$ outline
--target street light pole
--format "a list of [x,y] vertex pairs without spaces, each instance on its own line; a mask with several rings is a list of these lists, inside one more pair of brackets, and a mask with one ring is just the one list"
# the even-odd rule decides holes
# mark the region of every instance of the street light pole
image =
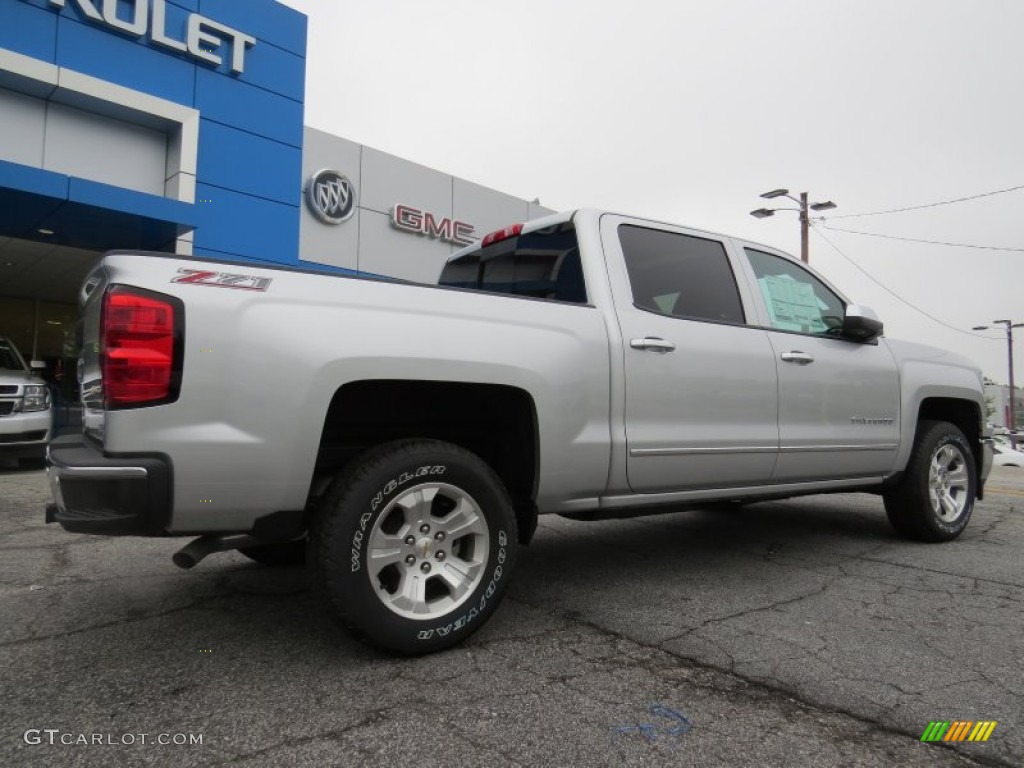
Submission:
[[830,201],[808,204],[808,192],[800,193],[799,199],[790,195],[788,189],[776,189],[759,196],[766,199],[772,199],[780,197],[785,197],[798,204],[800,208],[778,208],[774,209],[762,208],[750,212],[756,218],[766,218],[772,216],[779,210],[792,210],[798,212],[801,229],[801,260],[805,263],[809,263],[809,210],[819,211],[837,208],[836,204]]
[[800,194],[800,210],[799,215],[801,227],[801,260],[805,263],[809,263],[809,225],[808,202],[808,195],[805,191]]
[[1013,336],[1012,331],[1013,325],[1007,322],[1006,327],[1008,354],[1009,394],[1009,427],[1011,431],[1016,431],[1015,394],[1014,367],[1013,362]]
[[[1007,341],[1007,348],[1009,391],[1009,409],[1007,419],[1007,428],[1012,433],[1016,430],[1015,411],[1015,392],[1014,369],[1013,336],[1013,328],[1024,327],[1024,323],[1013,323],[1010,319],[992,320],[993,325],[1002,325],[1005,330]],[[973,330],[987,330],[991,326],[975,326]]]

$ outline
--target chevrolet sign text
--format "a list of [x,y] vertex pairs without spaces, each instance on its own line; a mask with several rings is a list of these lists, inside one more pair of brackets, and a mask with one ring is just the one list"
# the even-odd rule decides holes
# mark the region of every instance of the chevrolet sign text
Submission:
[[[137,37],[148,36],[152,42],[170,49],[181,52],[219,67],[225,60],[219,51],[224,45],[230,60],[231,71],[240,74],[244,72],[246,50],[256,44],[255,38],[196,13],[188,14],[186,40],[180,40],[171,36],[167,29],[167,0],[137,0],[127,3],[132,12],[118,15],[119,0],[72,0],[72,5],[77,7],[82,15],[94,22]],[[67,0],[50,0],[50,5],[62,8],[67,6]]]

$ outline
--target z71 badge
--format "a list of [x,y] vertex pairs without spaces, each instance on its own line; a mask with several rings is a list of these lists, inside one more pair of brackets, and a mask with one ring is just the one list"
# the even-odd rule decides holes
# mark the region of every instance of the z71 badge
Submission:
[[178,269],[179,276],[172,279],[172,283],[201,285],[251,291],[266,292],[273,279],[248,275],[232,274],[213,271],[186,269]]

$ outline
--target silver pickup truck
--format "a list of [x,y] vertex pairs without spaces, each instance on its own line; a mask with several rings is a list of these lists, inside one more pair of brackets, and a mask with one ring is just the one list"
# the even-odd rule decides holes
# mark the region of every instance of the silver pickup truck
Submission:
[[949,541],[965,529],[992,462],[980,371],[967,360],[934,348],[882,338],[882,323],[802,264],[772,248],[702,231],[599,211],[581,210],[508,227],[451,256],[435,286],[158,255],[112,252],[83,285],[82,434],[53,441],[47,463],[53,497],[46,518],[75,533],[198,537],[173,557],[184,568],[214,551],[235,549],[264,564],[309,561],[329,605],[352,629],[386,649],[414,655],[449,647],[480,627],[494,611],[508,583],[519,546],[530,542],[540,513],[591,519],[819,493],[860,491],[878,494],[897,533],[921,541]]

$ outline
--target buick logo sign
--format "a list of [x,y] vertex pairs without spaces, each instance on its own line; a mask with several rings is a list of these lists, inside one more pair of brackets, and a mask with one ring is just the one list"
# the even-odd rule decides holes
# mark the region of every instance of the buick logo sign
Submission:
[[334,225],[339,224],[351,217],[355,210],[355,188],[345,176],[334,170],[321,170],[310,178],[306,191],[307,203],[312,213],[323,222]]

